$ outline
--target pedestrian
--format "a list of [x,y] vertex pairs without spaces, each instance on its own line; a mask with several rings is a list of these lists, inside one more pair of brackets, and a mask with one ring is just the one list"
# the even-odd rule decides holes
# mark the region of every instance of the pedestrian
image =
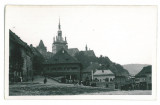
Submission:
[[47,78],[45,76],[44,83],[45,85],[47,82]]
[[22,82],[22,77],[20,77],[20,82]]

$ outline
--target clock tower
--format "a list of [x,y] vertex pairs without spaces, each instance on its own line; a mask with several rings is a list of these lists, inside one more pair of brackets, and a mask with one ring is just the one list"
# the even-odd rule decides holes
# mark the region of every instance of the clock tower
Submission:
[[60,18],[59,20],[58,30],[56,38],[54,36],[53,40],[52,49],[52,53],[56,54],[60,49],[64,48],[66,51],[68,49],[68,45],[66,44],[68,44],[65,36],[65,40],[62,36],[61,26],[60,23]]

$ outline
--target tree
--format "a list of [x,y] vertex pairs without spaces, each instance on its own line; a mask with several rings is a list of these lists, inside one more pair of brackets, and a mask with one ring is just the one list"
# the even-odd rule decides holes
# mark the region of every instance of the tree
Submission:
[[81,52],[80,52],[75,55],[75,56],[77,59],[77,61],[78,59],[83,66],[83,69],[87,68],[90,64],[90,62],[95,62],[102,65],[97,69],[103,70],[108,69],[110,69],[115,75],[119,75],[128,76],[128,74],[129,74],[127,70],[126,70],[119,64],[117,64],[113,62],[107,57],[101,55],[100,57],[87,56],[83,54],[85,53]]
[[91,62],[97,62],[97,57],[91,56],[87,56],[82,52],[80,52],[75,55],[75,56],[78,61],[80,61],[80,62],[82,65],[84,69],[89,66]]

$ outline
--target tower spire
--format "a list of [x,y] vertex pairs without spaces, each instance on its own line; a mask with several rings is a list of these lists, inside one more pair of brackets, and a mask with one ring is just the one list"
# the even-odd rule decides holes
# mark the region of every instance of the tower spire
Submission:
[[58,36],[61,36],[59,37],[57,38],[61,40],[62,38],[62,34],[60,22],[60,18],[59,17],[59,22],[58,29],[59,27],[58,32]]
[[60,16],[59,19],[59,31],[61,29],[60,20]]

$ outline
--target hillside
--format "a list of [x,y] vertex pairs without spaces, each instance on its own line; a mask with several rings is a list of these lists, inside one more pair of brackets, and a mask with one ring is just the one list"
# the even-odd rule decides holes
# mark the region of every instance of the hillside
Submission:
[[149,65],[147,64],[125,64],[127,65],[122,65],[124,69],[128,70],[128,71],[131,75],[135,75],[140,72],[143,68],[144,67]]
[[80,61],[81,64],[82,62],[83,69],[86,70],[87,70],[87,66],[88,68],[92,62],[93,64],[93,62],[99,64],[101,64],[101,67],[97,69],[109,69],[117,76],[128,76],[129,72],[125,69],[124,69],[122,65],[112,62],[108,57],[104,56],[97,57],[95,56],[87,56],[82,52],[80,52],[76,54],[75,57],[78,61]]

